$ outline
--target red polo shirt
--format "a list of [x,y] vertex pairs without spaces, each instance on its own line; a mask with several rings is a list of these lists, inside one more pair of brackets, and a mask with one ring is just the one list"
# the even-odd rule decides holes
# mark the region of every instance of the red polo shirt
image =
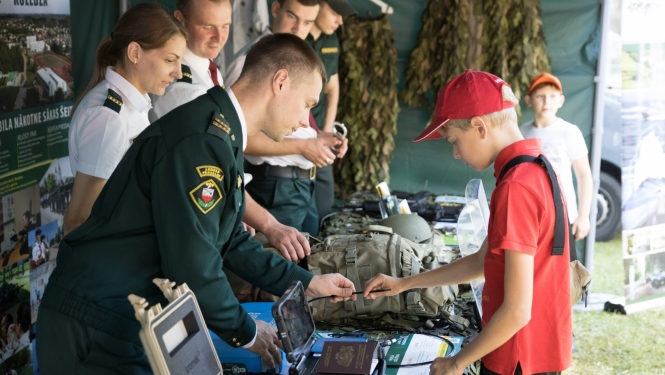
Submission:
[[[519,251],[534,256],[534,279],[531,321],[505,343],[482,359],[487,369],[503,375],[513,374],[519,361],[524,375],[536,373],[561,371],[570,367],[572,352],[572,317],[570,300],[569,249],[566,240],[564,254],[560,256],[551,256],[553,244],[555,213],[551,183],[544,168],[536,163],[522,163],[509,170],[497,185],[491,197],[488,237],[488,249],[484,264],[485,283],[482,302],[483,312],[482,325],[486,325],[504,301],[505,249]],[[540,139],[526,139],[512,144],[500,152],[494,164],[496,179],[504,167],[512,158],[521,155],[539,156],[542,152]]]

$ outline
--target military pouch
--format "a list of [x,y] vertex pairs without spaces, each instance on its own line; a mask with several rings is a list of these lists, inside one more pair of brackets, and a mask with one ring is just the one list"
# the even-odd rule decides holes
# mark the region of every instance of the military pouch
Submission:
[[[351,280],[357,291],[362,291],[366,282],[380,273],[397,277],[403,277],[415,275],[427,270],[423,265],[423,258],[433,258],[416,244],[396,234],[378,230],[369,230],[363,233],[348,235],[337,235],[326,238],[324,242],[313,246],[311,254],[307,260],[309,270],[315,275],[339,273]],[[343,303],[333,303],[326,299],[313,302],[311,306],[314,319],[335,323],[345,323],[348,318],[375,319],[388,312],[393,313],[433,317],[438,315],[454,302],[456,295],[456,289],[446,286],[439,286],[408,291],[394,296],[380,297],[374,300],[366,300],[359,294],[356,301],[347,301]]]

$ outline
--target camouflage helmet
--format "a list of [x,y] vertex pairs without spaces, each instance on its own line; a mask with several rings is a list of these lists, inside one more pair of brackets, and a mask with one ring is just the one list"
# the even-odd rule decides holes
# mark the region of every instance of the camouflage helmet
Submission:
[[397,214],[388,217],[380,222],[379,225],[380,225],[392,228],[394,232],[405,238],[417,243],[423,242],[429,240],[432,236],[432,232],[428,223],[420,216],[413,214]]

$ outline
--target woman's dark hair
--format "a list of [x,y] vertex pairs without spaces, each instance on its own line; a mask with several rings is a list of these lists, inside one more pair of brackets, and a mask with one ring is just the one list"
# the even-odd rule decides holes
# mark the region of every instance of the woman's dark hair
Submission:
[[105,71],[108,66],[114,66],[119,63],[124,65],[126,50],[130,42],[136,42],[145,50],[150,50],[162,47],[175,35],[179,34],[188,39],[188,33],[185,27],[163,6],[153,3],[142,3],[134,6],[124,13],[116,25],[114,31],[99,44],[96,53],[94,72],[86,89],[78,98],[74,107],[74,111],[84,96],[105,78]]

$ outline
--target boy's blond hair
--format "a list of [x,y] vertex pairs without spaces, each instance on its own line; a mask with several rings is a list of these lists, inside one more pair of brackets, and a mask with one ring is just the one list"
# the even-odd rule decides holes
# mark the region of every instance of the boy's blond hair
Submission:
[[[506,124],[513,124],[517,125],[517,115],[514,108],[508,108],[495,112],[480,116],[479,116],[490,123],[494,127],[500,127]],[[468,130],[471,126],[471,118],[464,119],[450,119],[445,125],[445,129],[450,128],[458,128],[464,131]],[[512,90],[507,84],[502,87],[502,96],[504,101],[508,101],[517,105],[519,101],[514,94]]]

